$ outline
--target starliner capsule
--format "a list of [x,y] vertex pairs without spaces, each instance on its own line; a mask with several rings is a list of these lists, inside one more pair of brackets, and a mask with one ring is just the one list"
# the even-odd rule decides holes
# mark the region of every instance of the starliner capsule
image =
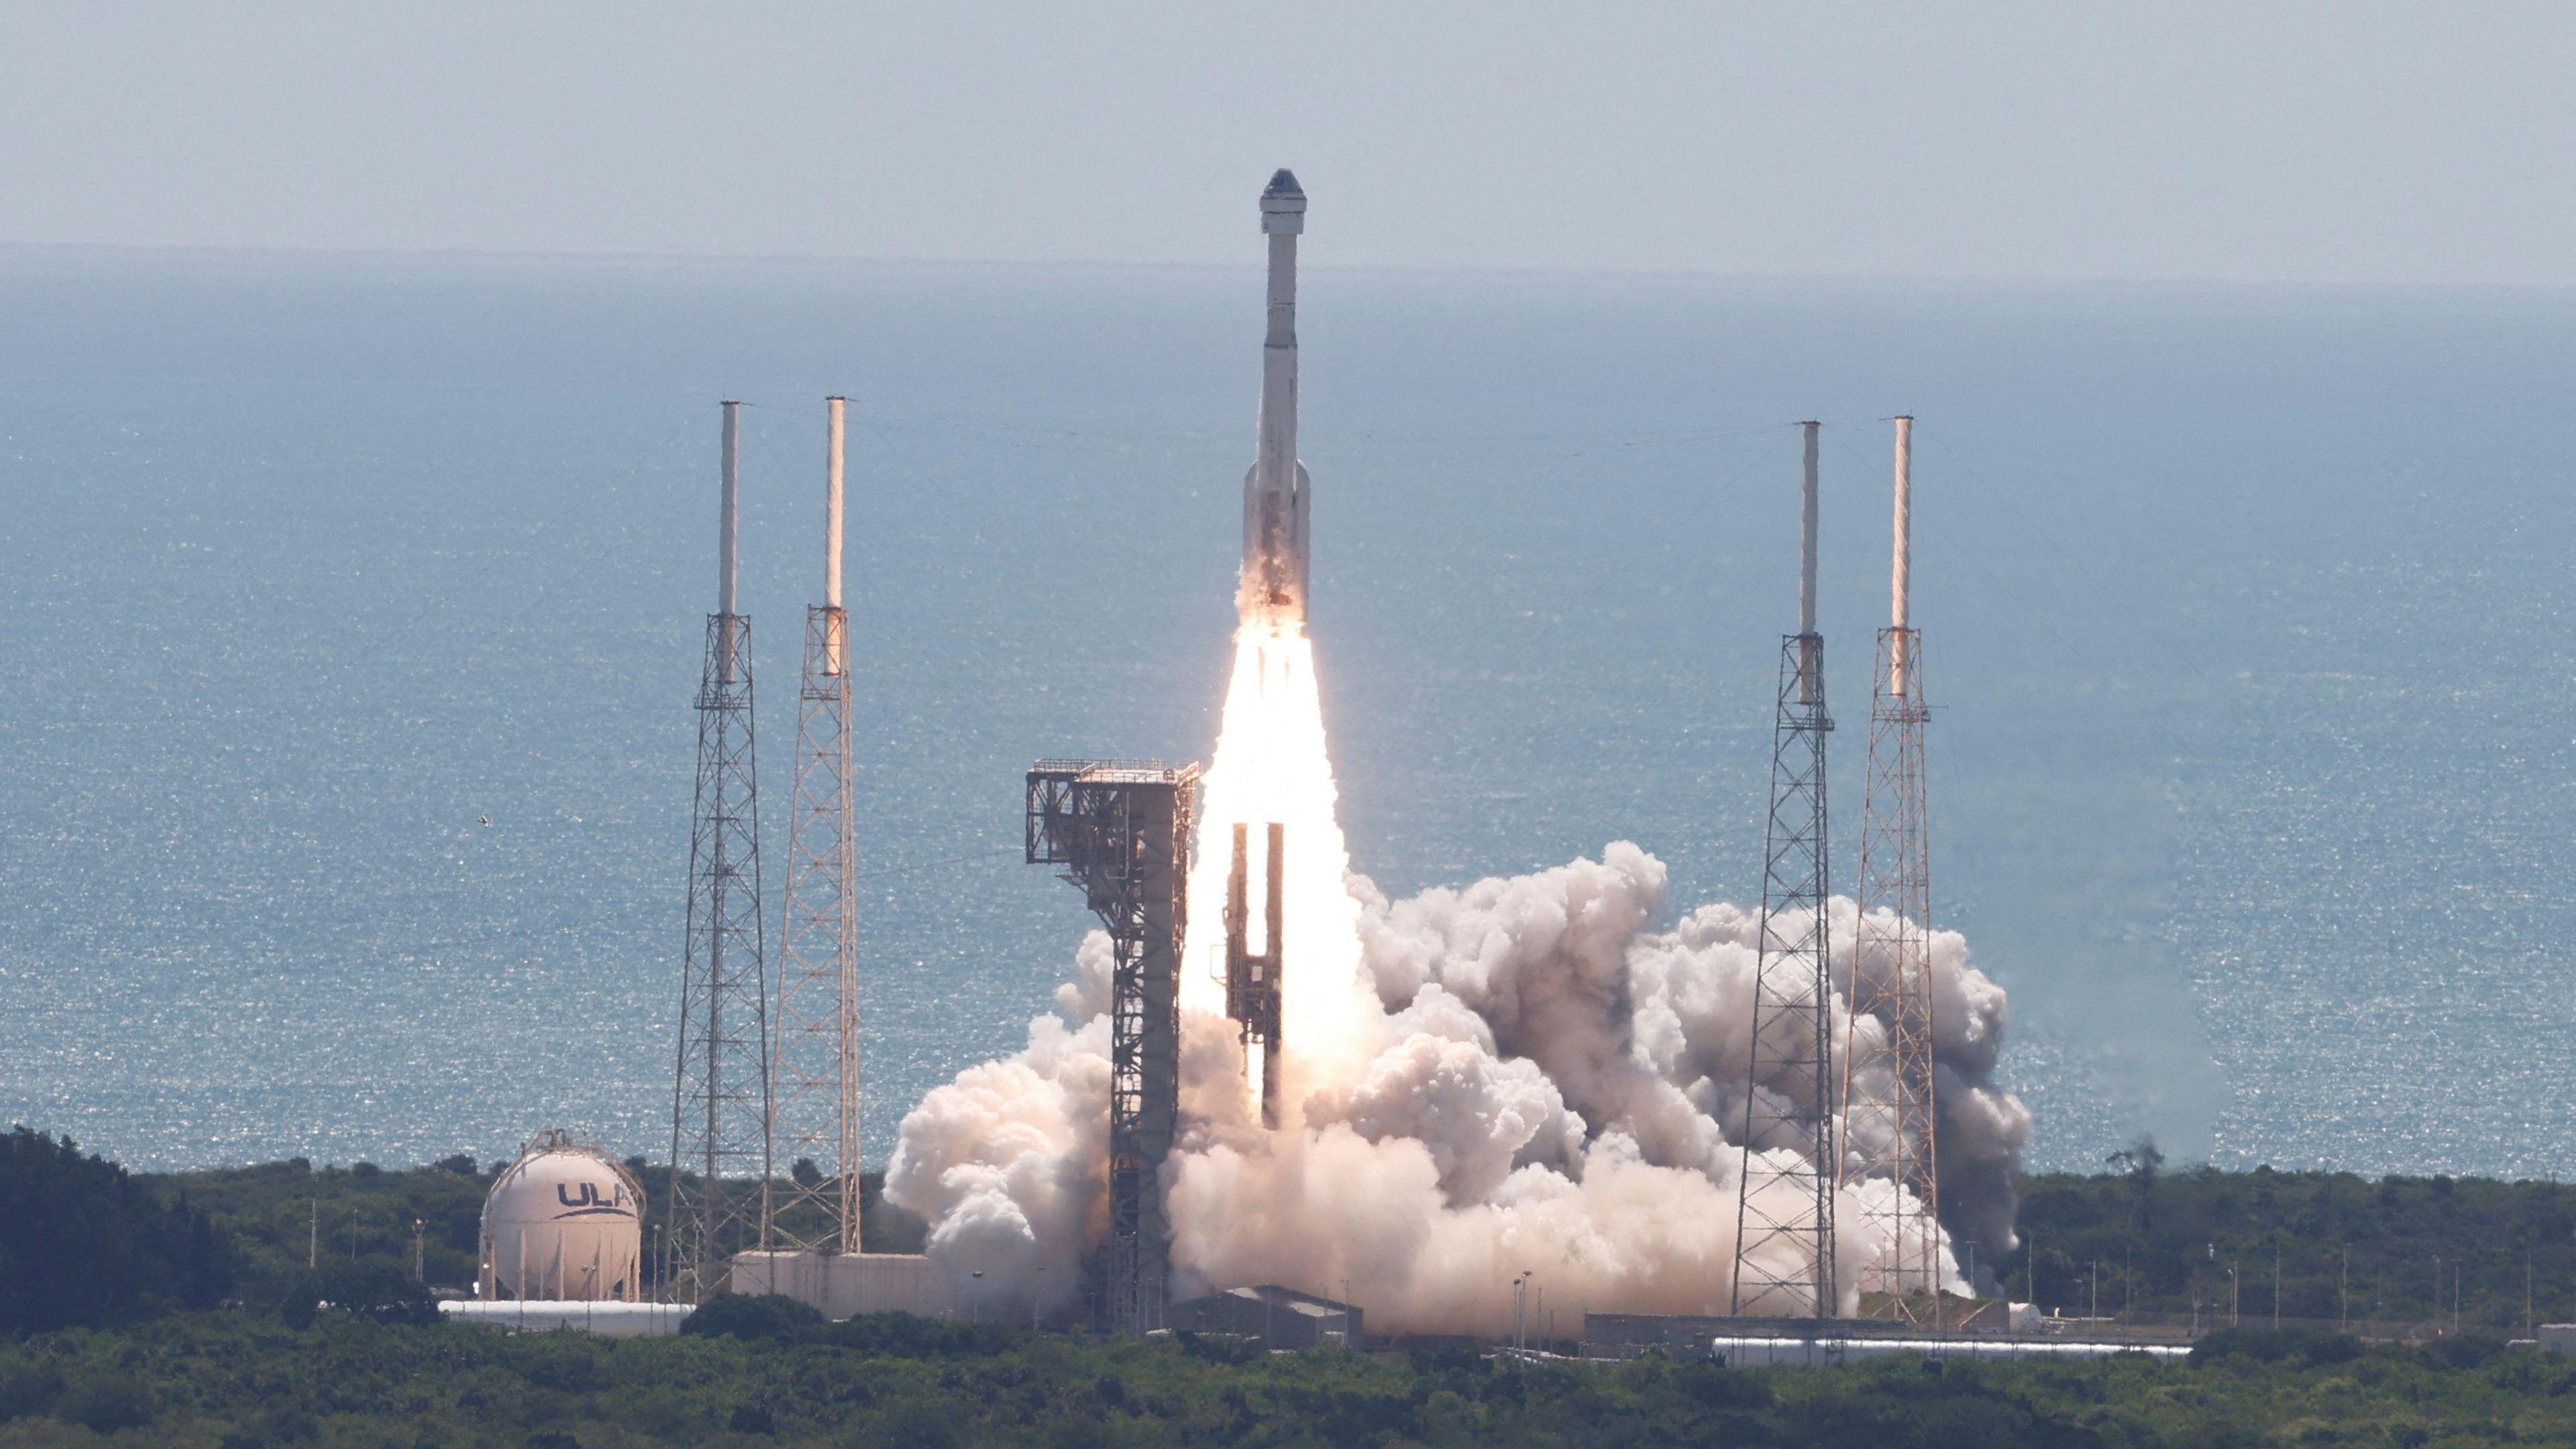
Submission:
[[1296,250],[1307,202],[1292,171],[1279,169],[1260,198],[1261,229],[1268,239],[1267,331],[1264,346],[1257,457],[1245,481],[1243,550],[1238,598],[1241,624],[1275,629],[1303,625],[1307,614],[1309,477],[1297,457],[1298,364],[1295,325]]

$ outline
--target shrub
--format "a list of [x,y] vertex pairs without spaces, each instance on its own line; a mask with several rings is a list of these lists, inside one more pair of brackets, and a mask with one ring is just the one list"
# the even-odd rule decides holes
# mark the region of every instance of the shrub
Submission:
[[181,1196],[168,1204],[119,1166],[95,1155],[84,1157],[70,1138],[56,1139],[21,1126],[0,1139],[0,1334],[72,1327],[102,1327],[138,1321],[176,1307],[213,1308],[235,1285],[231,1242]]
[[149,1390],[128,1375],[107,1372],[88,1373],[70,1382],[52,1407],[55,1418],[104,1434],[149,1423],[157,1408]]
[[2317,1330],[2240,1327],[2213,1332],[2196,1343],[2188,1359],[2195,1368],[2236,1358],[2266,1364],[2289,1362],[2312,1366],[2349,1362],[2360,1355],[2361,1343],[2348,1335]]
[[903,1405],[882,1415],[852,1442],[868,1449],[958,1449],[964,1443],[954,1415],[941,1412],[928,1404]]
[[15,1418],[41,1415],[50,1410],[63,1391],[64,1381],[59,1369],[49,1363],[36,1364],[17,1364],[0,1371],[0,1423]]
[[2486,1339],[2470,1337],[2447,1337],[2434,1340],[2424,1345],[2422,1351],[2428,1358],[2447,1367],[2457,1369],[2475,1369],[2483,1366],[2503,1352],[2501,1345]]
[[822,1325],[823,1317],[816,1309],[780,1294],[740,1295],[727,1293],[717,1295],[696,1308],[682,1324],[680,1333],[697,1336],[726,1336],[741,1339],[793,1340],[803,1328]]
[[1715,1409],[1750,1409],[1768,1407],[1773,1400],[1773,1391],[1765,1380],[1750,1371],[1724,1367],[1711,1363],[1688,1363],[1675,1367],[1670,1382],[1703,1407]]
[[1007,1352],[1027,1339],[1027,1330],[1000,1324],[954,1323],[897,1312],[856,1316],[830,1326],[819,1336],[820,1341],[869,1356],[914,1359],[941,1357],[990,1357]]
[[382,1263],[364,1263],[336,1268],[323,1274],[324,1298],[339,1310],[382,1323],[434,1324],[440,1321],[435,1302],[426,1286],[401,1269]]

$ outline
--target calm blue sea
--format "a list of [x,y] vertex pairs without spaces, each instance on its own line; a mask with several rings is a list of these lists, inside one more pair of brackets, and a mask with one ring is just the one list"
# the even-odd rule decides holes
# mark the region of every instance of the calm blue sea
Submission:
[[[744,566],[761,680],[764,782],[783,806],[802,611],[817,593],[821,396],[851,395],[851,560],[859,661],[867,1096],[875,1154],[925,1086],[1019,1042],[1087,925],[1073,892],[1018,860],[1020,771],[1048,754],[1204,755],[1220,682],[1261,330],[1256,271],[129,253],[0,250],[0,1112],[147,1166],[497,1155],[549,1124],[657,1155],[667,1141],[699,647],[711,603],[717,399],[746,399]],[[2035,1164],[2082,1167],[2149,1129],[2177,1156],[2388,1171],[2576,1173],[2574,654],[2570,644],[2576,295],[1866,285],[1332,271],[1320,246],[1304,290],[1306,460],[1314,476],[1316,629],[1356,865],[1395,891],[1548,865],[1629,837],[1671,863],[1677,906],[1754,891],[1778,635],[1792,626],[1797,418],[1825,419],[1825,560],[1843,866],[1856,839],[1869,651],[1884,609],[1888,414],[1918,415],[1917,597],[1931,674],[1935,900],[2016,1003],[2005,1073],[2038,1112]]]

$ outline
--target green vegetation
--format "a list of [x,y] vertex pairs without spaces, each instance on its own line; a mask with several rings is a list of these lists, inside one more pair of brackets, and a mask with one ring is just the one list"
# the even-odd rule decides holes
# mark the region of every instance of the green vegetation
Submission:
[[[459,1154],[435,1164],[407,1170],[382,1169],[371,1163],[316,1167],[303,1158],[257,1166],[135,1178],[143,1187],[192,1202],[229,1236],[238,1262],[239,1296],[259,1309],[315,1293],[345,1303],[350,1283],[336,1294],[327,1290],[344,1278],[380,1296],[386,1273],[412,1280],[416,1253],[421,1283],[462,1288],[475,1281],[482,1204],[505,1161],[478,1166],[471,1156]],[[922,1224],[879,1199],[883,1175],[871,1172],[862,1182],[869,1247],[875,1251],[918,1251]],[[647,1254],[661,1221],[668,1171],[631,1158],[626,1164],[647,1189]]]
[[77,1326],[104,1326],[138,1321],[174,1307],[210,1308],[231,1291],[236,1273],[226,1238],[182,1190],[167,1200],[117,1165],[83,1154],[69,1137],[60,1140],[19,1127],[0,1140],[0,1334]]
[[[1898,1358],[1829,1369],[1730,1370],[1700,1361],[1505,1366],[1466,1352],[1277,1354],[1214,1338],[1127,1343],[888,1315],[834,1324],[780,1298],[718,1299],[675,1338],[622,1341],[436,1323],[414,1254],[431,1282],[469,1282],[480,1206],[494,1170],[463,1157],[408,1171],[285,1164],[161,1177],[138,1177],[23,1128],[0,1145],[0,1446],[523,1446],[546,1449],[802,1445],[1060,1449],[1072,1446],[1975,1445],[2527,1444],[2576,1442],[2576,1364],[2500,1341],[2521,1324],[2526,1254],[2540,1318],[2576,1317],[2576,1190],[2545,1184],[2164,1169],[2143,1142],[2101,1176],[2037,1176],[2026,1180],[2023,1221],[2037,1248],[2002,1265],[2018,1289],[2036,1265],[2040,1302],[2081,1312],[2100,1261],[2104,1308],[2177,1313],[2224,1298],[2226,1265],[2240,1266],[2245,1323],[2268,1322],[2271,1254],[2280,1245],[2284,1318],[2333,1319],[2347,1250],[2355,1319],[2431,1319],[2436,1256],[2467,1331],[2413,1347],[2314,1331],[2241,1328],[2205,1337],[2189,1362],[1947,1363]],[[880,1243],[907,1227],[879,1209]]]
[[1638,1446],[1691,1445],[1950,1446],[2496,1445],[2576,1442],[2576,1364],[2471,1340],[2436,1351],[2254,1330],[2211,1338],[2194,1363],[1948,1364],[1894,1358],[1836,1369],[1739,1371],[1691,1361],[1505,1368],[1460,1351],[1415,1355],[1269,1354],[1215,1341],[1103,1342],[989,1326],[961,1329],[890,1318],[771,1332],[614,1341],[573,1333],[510,1335],[490,1328],[388,1326],[333,1314],[298,1332],[252,1312],[184,1314],[117,1331],[67,1331],[0,1344],[0,1446],[527,1446],[532,1449],[811,1445],[962,1449],[972,1446]]
[[2223,1172],[2205,1166],[2167,1172],[2150,1141],[2114,1156],[2107,1176],[2037,1175],[2024,1180],[2020,1220],[2026,1247],[2004,1266],[2014,1294],[2075,1315],[2090,1309],[2098,1270],[2100,1311],[2107,1316],[2131,1308],[2187,1317],[2197,1296],[2205,1317],[2229,1306],[2232,1266],[2244,1322],[2270,1321],[2277,1250],[2283,1318],[2330,1323],[2343,1319],[2347,1292],[2352,1322],[2450,1322],[2455,1299],[2462,1327],[2519,1335],[2525,1321],[2527,1264],[2532,1317],[2537,1321],[2576,1321],[2576,1185],[2441,1177],[2368,1179],[2343,1173]]

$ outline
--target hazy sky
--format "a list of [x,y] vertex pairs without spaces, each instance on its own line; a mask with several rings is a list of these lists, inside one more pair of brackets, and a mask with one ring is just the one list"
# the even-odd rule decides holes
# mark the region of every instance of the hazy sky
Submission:
[[1939,277],[2576,284],[2576,6],[2557,4],[1459,4],[919,3],[877,5],[8,3],[0,21],[0,242],[368,249],[844,255],[872,258],[1244,262],[1255,256],[1253,196],[1274,165],[1295,166],[1313,198],[1311,258],[1320,263]]

